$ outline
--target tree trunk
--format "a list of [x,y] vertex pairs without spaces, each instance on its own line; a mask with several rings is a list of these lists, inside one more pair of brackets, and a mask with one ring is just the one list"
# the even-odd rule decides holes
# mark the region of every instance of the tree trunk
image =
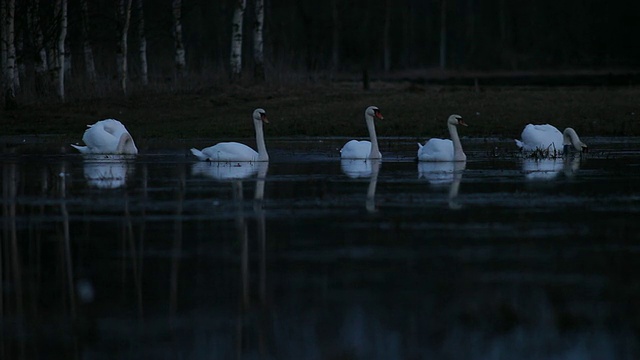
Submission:
[[56,49],[56,65],[55,69],[57,94],[61,101],[65,101],[65,94],[64,79],[65,73],[64,69],[65,65],[65,43],[67,31],[67,0],[56,0],[56,8],[59,21],[59,30]]
[[390,23],[391,13],[392,9],[391,0],[386,0],[385,13],[385,17],[383,33],[383,63],[384,71],[387,72],[389,71],[391,66],[390,63],[391,58],[390,39]]
[[147,53],[147,49],[145,30],[144,16],[143,5],[143,0],[136,0],[136,6],[138,14],[138,29],[139,51],[139,55],[141,71],[141,79],[143,86],[148,86],[148,74]]
[[264,56],[263,28],[264,26],[264,0],[255,0],[255,17],[256,17],[254,29],[254,77],[259,82],[265,81]]
[[443,71],[446,67],[446,61],[447,43],[446,20],[447,4],[447,0],[441,0],[441,11],[440,34],[440,67]]
[[173,31],[175,48],[175,61],[176,79],[182,79],[186,65],[184,43],[183,44],[182,33],[181,16],[182,0],[173,0],[173,13],[174,27]]
[[90,21],[88,7],[88,0],[81,0],[81,13],[82,33],[83,51],[86,75],[90,83],[95,84],[97,76],[95,66],[94,58],[91,44],[90,35],[89,25]]
[[35,85],[37,94],[42,95],[46,93],[48,89],[47,72],[49,70],[49,66],[47,50],[45,46],[44,38],[39,11],[39,1],[31,1],[27,10],[27,24],[29,32],[33,34],[33,38],[35,66]]
[[7,64],[8,51],[7,44],[7,26],[6,22],[7,16],[7,7],[4,0],[0,0],[0,69],[1,67],[0,81],[4,89],[5,75]]
[[339,67],[340,63],[340,34],[339,30],[340,26],[339,19],[338,2],[341,0],[332,0],[332,18],[333,22],[332,33],[332,49],[331,66],[333,71],[337,71]]
[[246,0],[236,0],[235,3],[236,3],[232,22],[231,53],[230,58],[231,78],[233,82],[239,79],[241,75],[242,65],[242,50],[243,28],[243,20],[246,4]]
[[15,93],[16,89],[16,60],[15,37],[15,0],[7,0],[3,5],[5,8],[3,20],[4,20],[3,33],[3,37],[5,48],[6,56],[5,65],[3,69],[4,73],[4,83],[5,91],[11,91],[11,93]]
[[127,62],[128,46],[127,38],[130,20],[132,0],[120,0],[119,4],[118,15],[119,29],[118,27],[119,35],[116,57],[117,57],[118,77],[120,88],[125,96],[127,95],[127,90],[128,68]]

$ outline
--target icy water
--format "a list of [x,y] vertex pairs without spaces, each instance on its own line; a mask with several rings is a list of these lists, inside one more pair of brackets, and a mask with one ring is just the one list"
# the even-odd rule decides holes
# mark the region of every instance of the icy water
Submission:
[[268,139],[271,162],[251,165],[198,163],[187,153],[191,144],[150,144],[134,159],[86,159],[59,144],[5,145],[0,160],[2,169],[1,322],[0,358],[5,359],[449,359],[636,359],[640,357],[640,182],[640,138],[584,138],[591,151],[588,155],[543,161],[527,160],[515,155],[512,141],[504,139],[462,139],[469,160],[462,164],[418,164],[413,161],[417,147],[414,139],[382,139],[383,162],[340,162],[337,150],[346,139]]

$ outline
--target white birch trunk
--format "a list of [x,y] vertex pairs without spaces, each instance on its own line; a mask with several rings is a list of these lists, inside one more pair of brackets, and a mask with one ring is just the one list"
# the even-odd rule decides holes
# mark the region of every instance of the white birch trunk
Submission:
[[263,38],[264,18],[264,0],[255,0],[255,13],[254,36],[253,42],[254,58],[254,76],[257,81],[261,82],[265,80],[264,57],[264,42]]
[[447,0],[441,0],[441,7],[440,40],[440,68],[445,70],[446,66],[446,62],[447,42],[446,37],[447,39],[446,28],[446,14]]
[[332,0],[332,18],[333,22],[332,37],[332,61],[331,65],[333,70],[335,71],[339,68],[340,42],[340,33],[339,29],[340,27],[338,5],[338,0]]
[[138,29],[139,51],[139,56],[141,72],[141,79],[143,86],[148,86],[148,75],[147,52],[147,48],[145,30],[144,16],[143,5],[143,0],[136,0],[136,5],[138,17]]
[[1,71],[0,78],[0,82],[4,86],[6,67],[7,69],[7,59],[8,55],[7,50],[7,29],[6,25],[7,13],[7,7],[4,0],[0,0],[0,56],[0,65]]
[[175,63],[176,77],[180,79],[183,77],[186,64],[185,55],[185,51],[182,36],[181,12],[182,4],[182,0],[173,0],[173,11],[174,27],[173,31],[174,35],[175,53]]
[[39,13],[39,1],[33,1],[28,8],[27,20],[29,31],[34,34],[35,56],[36,59],[35,64],[35,71],[37,76],[43,77],[49,67],[47,57],[47,52],[44,41],[44,35],[42,29]]
[[56,51],[55,66],[56,90],[57,94],[61,101],[65,101],[65,94],[64,79],[65,73],[64,69],[65,63],[65,43],[67,31],[67,0],[56,0],[56,14],[58,15],[59,23],[59,31],[55,51]]
[[5,67],[3,68],[4,74],[4,81],[5,91],[9,91],[14,95],[16,88],[16,79],[15,79],[17,70],[16,65],[15,34],[15,0],[7,0],[2,6],[6,6],[4,14],[6,16],[3,18],[4,22],[3,35],[4,39],[5,43],[6,53]]
[[117,62],[119,86],[124,95],[127,95],[128,66],[127,61],[128,45],[127,38],[130,19],[132,0],[120,0],[118,12],[119,36],[116,57]]
[[231,50],[230,60],[231,76],[232,80],[236,80],[240,77],[242,68],[242,50],[243,28],[243,21],[246,4],[246,0],[235,0],[236,4],[232,21],[232,27]]
[[89,23],[90,23],[88,7],[88,0],[81,0],[81,14],[82,32],[83,52],[85,68],[85,73],[90,83],[95,83],[97,78],[97,73],[96,73],[94,57],[91,44],[90,35]]
[[384,71],[387,72],[390,70],[391,64],[390,66],[391,56],[390,31],[391,13],[390,15],[392,9],[391,0],[387,0],[385,8],[385,17],[383,33],[383,63]]

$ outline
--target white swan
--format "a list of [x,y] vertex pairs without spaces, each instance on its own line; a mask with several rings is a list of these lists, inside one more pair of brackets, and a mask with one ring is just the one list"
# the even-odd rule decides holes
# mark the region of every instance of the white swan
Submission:
[[248,146],[244,144],[236,142],[222,142],[210,147],[199,150],[192,147],[191,151],[199,160],[217,162],[243,162],[268,161],[269,157],[266,148],[263,130],[263,123],[269,123],[264,109],[259,108],[254,110],[252,118],[253,118],[256,136],[257,152]]
[[351,140],[344,145],[340,151],[342,159],[381,159],[382,157],[379,150],[377,138],[375,130],[374,119],[384,119],[379,109],[374,106],[369,106],[365,111],[365,119],[370,137],[370,141],[365,141]]
[[525,152],[544,151],[551,155],[555,155],[569,152],[572,145],[578,151],[583,152],[587,152],[588,146],[582,142],[573,128],[568,127],[562,133],[555,127],[549,124],[539,125],[527,124],[523,130],[521,136],[521,140],[515,139],[516,145]]
[[97,122],[92,125],[87,125],[88,129],[84,133],[82,140],[86,146],[82,146],[70,144],[75,148],[84,154],[137,154],[138,150],[131,135],[125,127],[120,121],[113,119],[106,119]]
[[446,162],[455,161],[466,161],[466,156],[464,152],[458,135],[457,129],[457,125],[468,126],[463,120],[461,115],[450,115],[447,121],[447,126],[450,134],[451,140],[447,139],[441,139],[433,138],[427,141],[424,146],[418,143],[419,148],[417,155],[419,161],[437,162],[438,161]]

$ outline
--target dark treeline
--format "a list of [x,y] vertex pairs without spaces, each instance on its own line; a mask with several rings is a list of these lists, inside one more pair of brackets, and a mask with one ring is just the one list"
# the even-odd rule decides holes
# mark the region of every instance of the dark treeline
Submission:
[[[640,47],[633,45],[633,36],[640,32],[640,2],[565,0],[510,1],[502,0],[360,0],[344,1],[264,0],[264,73],[268,81],[299,81],[323,75],[358,73],[365,69],[376,72],[431,68],[484,71],[595,69],[634,68],[640,65]],[[2,89],[9,90],[18,100],[50,96],[101,96],[123,92],[123,83],[134,89],[172,90],[224,85],[232,81],[253,81],[254,51],[252,34],[254,30],[256,0],[168,0],[160,1],[142,0],[0,0],[2,4]],[[241,76],[232,78],[230,60],[233,16],[239,2],[244,3]],[[180,9],[181,39],[186,54],[184,68],[178,72],[176,50],[176,6]],[[117,56],[123,48],[118,39],[129,15],[124,51],[128,65],[123,76]],[[149,81],[142,81],[143,73],[140,51],[141,39],[145,39]],[[95,80],[87,71],[86,45],[92,49],[95,66]],[[56,59],[64,59],[64,76],[56,75]],[[60,44],[64,47],[64,57],[55,53]],[[136,5],[140,1],[144,10],[142,18]],[[46,69],[42,70],[41,56],[47,59]],[[58,88],[61,80],[67,84],[66,90]],[[83,5],[87,5],[87,17],[83,19]],[[143,30],[138,27],[141,18],[145,20]],[[67,20],[63,21],[63,8],[67,9]],[[59,35],[66,22],[65,37]]]

